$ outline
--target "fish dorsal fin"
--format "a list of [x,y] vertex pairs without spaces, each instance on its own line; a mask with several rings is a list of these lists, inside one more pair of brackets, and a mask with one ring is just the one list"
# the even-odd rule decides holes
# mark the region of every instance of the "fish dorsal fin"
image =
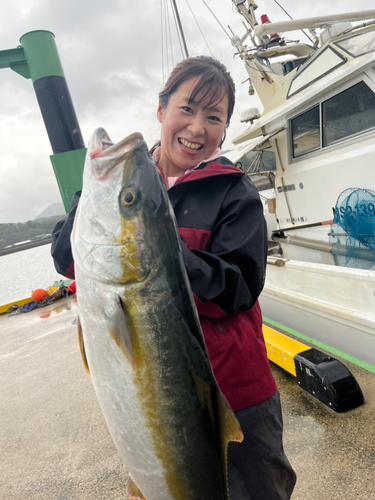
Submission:
[[122,305],[121,299],[119,297],[115,302],[114,300],[110,307],[107,307],[105,311],[105,315],[108,322],[109,332],[111,339],[115,342],[117,346],[131,365],[134,372],[134,357],[133,348],[125,314]]
[[78,336],[79,345],[81,353],[83,364],[86,371],[89,376],[90,372],[87,360],[84,344],[82,327],[78,316],[77,320]]
[[134,482],[131,477],[129,477],[127,485],[127,493],[129,498],[131,499],[135,499],[146,500],[142,493],[138,487]]

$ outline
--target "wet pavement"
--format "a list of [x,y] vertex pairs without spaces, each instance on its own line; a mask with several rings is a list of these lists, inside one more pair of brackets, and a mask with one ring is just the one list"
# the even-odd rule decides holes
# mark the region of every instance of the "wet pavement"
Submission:
[[[50,306],[15,317],[0,316],[0,500],[109,500],[126,499],[125,488],[127,472],[112,442],[102,415],[90,380],[83,368],[77,341],[75,320],[77,313],[75,297],[56,302]],[[292,500],[375,500],[374,482],[375,474],[375,428],[373,421],[375,406],[375,375],[345,361],[363,390],[366,404],[345,414],[337,414],[301,390],[292,376],[273,365],[273,371],[281,394],[285,428],[284,441],[286,452],[299,477]]]
[[345,361],[345,364],[357,379],[365,398],[365,405],[345,413],[336,413],[299,388],[293,376],[273,365],[273,372],[280,391],[284,418],[284,445],[286,453],[297,474],[297,483],[292,498],[294,500],[375,500],[375,430],[374,421],[375,399],[375,375]]

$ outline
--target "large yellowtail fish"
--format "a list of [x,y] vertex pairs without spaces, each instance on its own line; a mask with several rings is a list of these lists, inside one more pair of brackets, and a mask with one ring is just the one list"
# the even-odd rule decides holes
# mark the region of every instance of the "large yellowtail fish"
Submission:
[[91,374],[95,390],[113,440],[129,471],[128,493],[130,497],[152,500],[224,500],[229,498],[227,483],[226,454],[228,441],[242,441],[242,433],[236,418],[218,387],[212,372],[184,264],[174,215],[160,175],[140,134],[133,134],[114,146],[103,128],[94,133],[89,146],[84,171],[83,189],[72,235],[73,248],[84,361]]

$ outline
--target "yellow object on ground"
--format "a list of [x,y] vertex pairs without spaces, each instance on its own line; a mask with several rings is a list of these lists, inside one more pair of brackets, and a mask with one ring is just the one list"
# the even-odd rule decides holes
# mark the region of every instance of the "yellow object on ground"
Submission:
[[294,365],[294,356],[302,352],[309,350],[310,348],[302,343],[274,330],[267,326],[263,325],[263,333],[269,360],[273,362],[296,377],[296,373]]
[[50,295],[57,290],[57,287],[53,286],[49,287],[47,290],[47,294]]
[[31,297],[27,297],[27,298],[22,299],[11,302],[6,304],[0,305],[0,314],[5,314],[8,309],[8,308],[14,304],[18,305],[19,307],[24,304],[31,301],[32,300]]

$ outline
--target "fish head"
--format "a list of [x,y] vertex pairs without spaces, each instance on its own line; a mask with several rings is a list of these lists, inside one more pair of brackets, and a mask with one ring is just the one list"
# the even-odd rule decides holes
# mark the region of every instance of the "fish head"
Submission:
[[98,129],[92,136],[86,158],[83,180],[83,187],[72,235],[72,244],[75,267],[98,280],[108,283],[119,284],[130,284],[142,282],[158,266],[154,265],[158,260],[158,248],[164,240],[168,225],[175,224],[168,198],[161,177],[153,160],[150,156],[145,141],[140,133],[133,134],[117,144],[113,144],[104,129]]

